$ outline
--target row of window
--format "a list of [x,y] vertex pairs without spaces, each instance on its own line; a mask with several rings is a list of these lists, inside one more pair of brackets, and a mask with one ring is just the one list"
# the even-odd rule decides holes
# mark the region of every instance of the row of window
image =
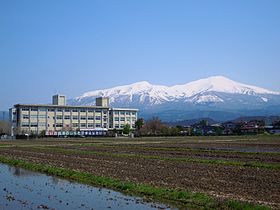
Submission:
[[38,118],[46,118],[46,115],[29,115],[31,116],[27,115],[23,115],[23,119],[28,119],[33,118],[31,119]]
[[[23,119],[31,119],[29,118],[34,119],[34,118],[36,119],[38,118],[43,119],[47,117],[44,115],[29,115],[31,116],[27,115],[23,115]],[[87,116],[89,117],[83,116],[82,117],[81,115],[80,120],[101,120],[101,116],[95,116],[97,117],[91,116]],[[55,117],[52,118],[55,119],[55,118],[62,121],[63,117],[62,115],[58,115]],[[71,116],[69,115],[67,115],[65,116],[64,117],[65,120],[70,120],[71,118]],[[73,121],[74,120],[78,120],[80,118],[77,116],[72,116]],[[105,121],[107,121],[107,118],[105,117],[102,119]]]
[[114,114],[117,115],[131,115],[135,116],[136,114],[136,112],[132,112],[118,111],[114,111]]
[[[89,117],[83,116],[82,117],[81,115],[80,120],[101,120],[101,116],[95,116],[97,117],[91,116],[87,116]],[[61,120],[64,118],[60,115],[58,115],[57,117],[56,115],[56,119]],[[67,116],[69,115],[65,116],[64,117],[65,120],[70,120],[71,118],[71,116]],[[77,116],[72,116],[73,121],[74,120],[78,120],[80,118]],[[102,119],[105,121],[107,121],[107,118],[105,117]],[[55,118],[54,116],[53,119],[55,119]]]
[[[93,128],[94,126],[94,124],[92,123],[87,123],[89,124],[83,123],[82,124],[81,122],[80,127],[87,128],[85,127],[89,128]],[[46,124],[44,123],[30,123],[30,127],[46,126]],[[52,127],[63,127],[63,124],[61,123],[57,123],[52,125],[54,126]],[[29,127],[29,123],[24,123],[23,121],[22,126],[23,127]],[[78,123],[74,123],[73,122],[72,127],[77,127],[75,128],[79,127],[79,124]],[[96,129],[97,128],[101,128],[102,127],[101,124],[97,124],[99,123],[95,124]],[[103,125],[103,128],[107,128],[107,124],[105,122]],[[49,128],[49,123],[48,126]]]
[[[124,126],[124,124],[115,124],[115,128],[123,128]],[[132,125],[132,128],[135,128],[135,125]]]
[[[48,110],[48,112],[55,112],[53,111],[60,112],[72,112],[70,111],[74,112],[78,112],[85,113],[85,112],[92,113],[101,113],[102,111],[102,110],[98,109],[63,109],[47,108],[49,109],[45,108],[22,108],[22,111],[39,111],[44,112]],[[107,110],[103,110],[103,115],[104,114],[107,114],[108,112]]]
[[129,118],[131,117],[125,117],[127,118],[123,117],[118,118],[120,117],[116,117],[115,116],[114,121],[126,121],[124,120],[129,121],[131,120],[134,121],[137,119],[135,117]]

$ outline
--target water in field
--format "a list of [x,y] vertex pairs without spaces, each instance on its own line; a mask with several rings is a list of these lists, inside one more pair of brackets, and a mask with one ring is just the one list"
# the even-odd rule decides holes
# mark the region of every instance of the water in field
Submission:
[[259,146],[261,147],[235,147],[219,148],[215,148],[215,150],[223,150],[227,151],[244,152],[248,152],[261,153],[265,152],[267,153],[272,152],[270,153],[280,152],[280,148],[272,147],[263,147]]
[[23,209],[68,209],[66,210],[75,209],[90,209],[94,210],[103,209],[116,209],[125,210],[131,209],[135,210],[158,209],[170,209],[171,207],[163,204],[146,202],[141,198],[129,196],[108,189],[98,188],[73,182],[55,177],[33,172],[19,168],[12,167],[4,164],[0,164],[0,209],[6,210]]

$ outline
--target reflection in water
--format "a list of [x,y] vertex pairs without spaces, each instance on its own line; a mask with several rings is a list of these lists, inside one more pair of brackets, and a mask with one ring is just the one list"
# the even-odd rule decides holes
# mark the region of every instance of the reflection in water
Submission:
[[54,176],[53,177],[52,175],[51,180],[54,185],[57,185],[58,184],[60,179]]
[[9,172],[16,176],[20,176],[18,177],[23,176],[21,177],[28,176],[33,176],[37,173],[35,173],[31,171],[25,170],[20,168],[9,166],[8,167]]
[[18,168],[12,167],[2,164],[0,164],[0,209],[10,210],[19,209],[68,209],[66,210],[75,209],[113,209],[126,210],[131,209],[135,210],[158,209],[170,209],[170,207],[162,204],[144,202],[142,198],[127,196],[115,191],[84,185],[55,177],[49,176]]

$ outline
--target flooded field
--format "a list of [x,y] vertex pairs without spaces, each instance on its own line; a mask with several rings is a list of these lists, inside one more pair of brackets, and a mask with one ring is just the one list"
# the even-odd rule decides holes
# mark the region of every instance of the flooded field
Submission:
[[101,188],[97,188],[57,178],[57,177],[50,176],[2,164],[0,164],[0,209],[6,210],[25,209],[88,209],[92,210],[103,209],[118,209],[122,210],[129,209],[141,210],[152,209],[169,209],[171,208],[163,204],[145,202],[142,198],[127,196],[121,193]]

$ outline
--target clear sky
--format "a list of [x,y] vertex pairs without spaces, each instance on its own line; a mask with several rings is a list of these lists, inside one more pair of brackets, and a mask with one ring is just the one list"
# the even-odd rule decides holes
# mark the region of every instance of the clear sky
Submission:
[[51,96],[55,93],[66,94],[68,98],[76,97],[87,91],[112,87],[145,80],[154,84],[170,85],[183,84],[198,79],[216,75],[222,75],[237,81],[273,90],[280,91],[280,0],[274,0],[142,0],[138,1],[130,0],[64,0],[48,0],[42,1],[32,0],[0,0],[0,110],[6,110],[16,103],[51,103]]

